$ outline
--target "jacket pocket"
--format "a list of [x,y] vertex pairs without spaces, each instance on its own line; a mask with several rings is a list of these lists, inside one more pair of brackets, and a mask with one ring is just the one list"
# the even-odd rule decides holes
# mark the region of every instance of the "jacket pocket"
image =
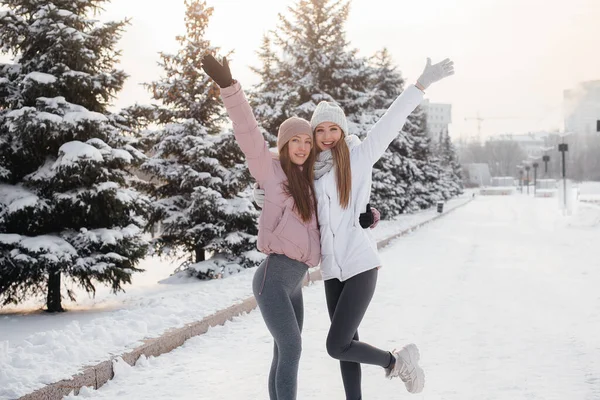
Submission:
[[261,212],[260,218],[261,222],[261,227],[265,230],[267,230],[272,233],[279,225],[282,220],[285,207],[281,207],[281,206],[266,199],[265,198],[265,203]]
[[288,219],[290,215],[291,211],[288,207],[285,207],[281,218],[276,226],[273,231],[274,234],[278,236],[281,235],[282,232],[285,228]]
[[308,228],[294,213],[291,208],[286,207],[283,214],[282,218],[273,232],[274,235],[282,241],[284,248],[292,254],[289,255],[294,255],[301,260],[306,260],[310,249],[308,230]]

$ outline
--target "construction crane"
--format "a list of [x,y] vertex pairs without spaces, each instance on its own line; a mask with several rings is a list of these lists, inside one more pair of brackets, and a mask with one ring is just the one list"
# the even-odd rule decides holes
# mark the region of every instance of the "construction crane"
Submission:
[[473,120],[477,121],[477,139],[480,144],[481,142],[481,128],[482,122],[486,120],[490,120],[513,119],[526,119],[526,117],[481,117],[479,113],[478,111],[475,117],[466,117],[464,120],[466,121]]
[[478,111],[476,117],[465,117],[465,121],[474,120],[478,121],[477,122],[477,139],[480,144],[481,142],[481,125],[484,120],[480,115]]

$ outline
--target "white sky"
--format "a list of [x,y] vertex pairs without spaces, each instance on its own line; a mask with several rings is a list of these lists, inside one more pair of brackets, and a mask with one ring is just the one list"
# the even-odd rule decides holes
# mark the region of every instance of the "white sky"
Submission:
[[[453,105],[452,136],[457,137],[476,134],[476,122],[463,120],[479,113],[483,117],[510,117],[510,119],[490,119],[482,124],[483,136],[511,132],[515,133],[563,127],[562,92],[582,81],[600,79],[600,0],[354,0],[346,27],[348,41],[364,55],[371,55],[386,45],[408,82],[413,82],[420,73],[427,55],[435,61],[449,56],[455,61],[456,75],[430,89],[427,94],[433,102],[447,102]],[[102,20],[132,17],[132,22],[122,40],[122,67],[131,76],[116,103],[118,107],[148,101],[149,97],[139,83],[156,79],[161,72],[156,65],[159,51],[175,52],[178,47],[174,36],[184,32],[184,0],[115,0],[106,5]],[[213,0],[208,3],[215,8],[207,34],[213,45],[235,50],[231,64],[235,77],[246,85],[256,84],[257,78],[249,69],[249,65],[259,65],[254,51],[259,48],[263,34],[276,27],[278,12],[286,12],[288,6],[296,3],[292,0]]]

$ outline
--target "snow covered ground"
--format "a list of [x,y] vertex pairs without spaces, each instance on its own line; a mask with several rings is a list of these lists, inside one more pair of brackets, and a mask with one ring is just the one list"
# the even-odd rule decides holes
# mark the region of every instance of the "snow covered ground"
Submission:
[[579,184],[580,194],[580,200],[595,202],[600,203],[600,182],[584,182]]
[[[502,197],[482,197],[442,219],[398,240],[382,251],[384,264],[373,301],[360,330],[362,340],[389,350],[408,342],[416,342],[420,347],[426,378],[425,391],[420,395],[409,395],[400,381],[386,381],[379,367],[363,366],[363,397],[371,399],[420,399],[585,400],[600,399],[600,260],[598,249],[600,234],[600,207],[582,204],[574,216],[562,216],[555,200],[517,195]],[[84,389],[79,397],[117,399],[267,399],[266,382],[272,348],[271,339],[257,310],[193,339],[177,349],[157,358],[141,359],[136,367],[117,364],[115,378],[97,391]],[[344,398],[337,364],[326,355],[325,344],[328,325],[322,281],[305,289],[305,324],[298,399],[337,399]]]
[[[95,364],[140,345],[143,339],[157,337],[169,329],[183,326],[244,300],[252,295],[250,283],[255,269],[247,270],[226,279],[204,282],[193,279],[169,279],[165,282],[158,283],[168,277],[177,266],[152,257],[141,263],[146,272],[132,275],[133,284],[126,288],[127,292],[114,295],[105,287],[98,286],[96,298],[92,299],[80,290],[75,289],[79,300],[77,304],[66,301],[63,305],[71,311],[63,314],[49,315],[39,311],[44,302],[34,300],[17,307],[6,307],[0,310],[0,399],[11,399],[31,392],[47,384],[71,377],[83,367]],[[374,231],[377,238],[382,239],[430,219],[437,214],[434,209],[423,212],[402,216],[394,221],[382,221]],[[466,196],[449,201],[445,210],[461,205],[470,198]]]

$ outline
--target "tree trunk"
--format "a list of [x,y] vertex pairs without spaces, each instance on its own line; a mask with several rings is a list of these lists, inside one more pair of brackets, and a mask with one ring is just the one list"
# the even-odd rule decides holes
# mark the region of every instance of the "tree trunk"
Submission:
[[47,312],[63,312],[64,310],[61,304],[61,276],[60,271],[50,271],[48,279],[47,308]]
[[205,254],[204,247],[200,245],[198,245],[195,250],[195,262],[197,263],[203,261],[205,261]]

